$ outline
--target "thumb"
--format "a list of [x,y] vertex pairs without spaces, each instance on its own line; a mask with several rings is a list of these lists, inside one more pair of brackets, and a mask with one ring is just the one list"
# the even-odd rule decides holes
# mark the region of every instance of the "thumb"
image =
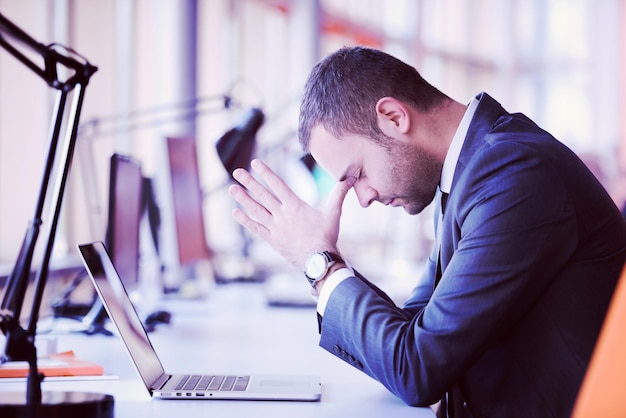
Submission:
[[352,177],[348,177],[344,180],[336,183],[329,196],[326,207],[326,211],[333,214],[338,217],[341,215],[342,207],[343,203],[348,192],[356,182],[356,178]]

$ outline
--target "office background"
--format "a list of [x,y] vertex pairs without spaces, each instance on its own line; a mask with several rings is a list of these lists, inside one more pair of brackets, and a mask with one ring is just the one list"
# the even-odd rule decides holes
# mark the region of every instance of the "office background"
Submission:
[[[306,77],[316,61],[342,45],[362,44],[381,48],[412,64],[431,82],[458,101],[466,102],[479,91],[487,91],[509,110],[527,114],[586,160],[620,207],[626,198],[626,124],[623,117],[626,91],[624,83],[626,2],[620,0],[85,0],[0,0],[0,12],[37,40],[70,46],[99,68],[87,88],[81,123],[99,121],[103,127],[79,138],[55,247],[55,258],[73,253],[76,243],[104,239],[109,156],[115,152],[137,157],[146,176],[162,176],[162,146],[165,136],[196,137],[207,242],[217,255],[226,258],[239,255],[244,237],[229,215],[234,203],[227,195],[228,176],[217,156],[214,145],[224,132],[237,124],[248,109],[259,106],[266,118],[257,136],[257,152],[291,183],[302,197],[312,203],[322,201],[328,185],[323,176],[312,177],[302,166],[296,134],[299,97]],[[13,263],[34,207],[44,161],[54,96],[46,85],[5,52],[0,50],[0,265]],[[415,217],[376,204],[364,211],[350,194],[344,209],[341,247],[349,259],[375,280],[406,277],[416,273],[428,252],[433,233],[429,210]],[[195,98],[208,99],[192,111],[197,117],[183,118],[181,104]],[[253,260],[272,256],[263,243],[253,241],[249,251]],[[139,118],[143,111],[168,108],[168,116],[145,121]],[[222,101],[225,94],[233,100],[228,109]]]

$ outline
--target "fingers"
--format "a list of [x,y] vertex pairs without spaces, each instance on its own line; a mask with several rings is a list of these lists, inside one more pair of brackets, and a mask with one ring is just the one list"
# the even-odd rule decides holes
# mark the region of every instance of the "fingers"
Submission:
[[271,232],[266,225],[272,220],[272,215],[268,212],[266,208],[253,199],[244,188],[238,185],[232,185],[229,189],[230,194],[245,210],[245,212],[239,208],[233,209],[232,216],[235,221],[253,233],[267,240]]
[[270,233],[269,229],[262,224],[253,220],[244,212],[240,208],[235,208],[232,212],[233,219],[251,232],[266,240],[269,238]]
[[250,195],[245,189],[238,185],[232,185],[229,189],[230,194],[253,218],[262,222],[267,222],[271,216],[271,212],[263,205],[253,198]]
[[229,187],[229,194],[240,204],[243,210],[235,209],[232,214],[235,220],[250,231],[266,239],[270,237],[273,226],[276,221],[275,217],[279,216],[285,205],[299,199],[283,181],[266,165],[258,160],[253,160],[251,166],[259,176],[267,185],[267,187],[261,183],[245,169],[237,169],[233,172],[233,176],[240,184]]
[[[233,177],[243,186],[255,196],[257,201],[270,213],[280,204],[274,195],[270,192],[246,170],[240,168],[233,171]],[[246,197],[239,194],[237,196],[233,195],[248,211],[255,211],[260,210],[254,206],[249,195],[246,192]],[[245,201],[239,201],[238,197],[242,197]]]
[[317,248],[335,248],[337,243],[342,205],[347,193],[353,186],[356,180],[352,177],[336,184],[324,210],[314,209],[299,198],[280,177],[275,174],[268,166],[258,160],[254,160],[250,165],[258,177],[243,169],[238,169],[233,172],[233,177],[240,183],[231,185],[228,192],[241,205],[232,211],[233,219],[252,233],[265,240],[280,254],[295,266],[301,268],[307,255]]
[[267,185],[274,194],[277,199],[284,204],[298,198],[284,181],[269,168],[266,164],[259,160],[256,159],[251,162],[251,166],[254,170]]

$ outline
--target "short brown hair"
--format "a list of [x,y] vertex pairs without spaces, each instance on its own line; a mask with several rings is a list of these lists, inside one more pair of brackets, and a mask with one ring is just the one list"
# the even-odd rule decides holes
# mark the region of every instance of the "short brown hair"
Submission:
[[377,124],[375,108],[379,99],[385,97],[393,97],[406,103],[421,111],[426,112],[446,99],[448,97],[424,80],[415,68],[382,51],[365,47],[343,47],[331,54],[315,65],[306,83],[300,109],[299,126],[299,139],[303,149],[308,152],[311,130],[320,124],[335,137],[340,138],[347,134],[357,134],[369,137],[375,141],[380,141],[384,136]]

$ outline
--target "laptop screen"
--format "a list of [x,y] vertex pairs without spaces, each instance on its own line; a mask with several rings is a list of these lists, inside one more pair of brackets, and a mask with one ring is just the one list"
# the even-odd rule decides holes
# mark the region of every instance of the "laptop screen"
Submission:
[[79,250],[86,268],[91,278],[112,322],[115,326],[127,349],[137,370],[148,389],[164,372],[163,368],[156,354],[140,319],[137,314],[131,301],[105,247],[102,242],[94,242],[94,243],[79,245]]

